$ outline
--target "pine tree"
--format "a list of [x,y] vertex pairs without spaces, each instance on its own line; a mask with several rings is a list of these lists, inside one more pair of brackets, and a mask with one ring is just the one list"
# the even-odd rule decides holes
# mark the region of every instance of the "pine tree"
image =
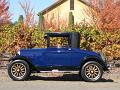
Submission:
[[69,27],[73,27],[74,25],[74,17],[72,12],[69,12]]
[[39,18],[39,25],[38,25],[41,31],[42,30],[43,32],[44,28],[44,17],[42,13],[40,13],[38,14]]
[[22,24],[24,19],[22,14],[21,16],[20,14],[18,21],[19,24]]

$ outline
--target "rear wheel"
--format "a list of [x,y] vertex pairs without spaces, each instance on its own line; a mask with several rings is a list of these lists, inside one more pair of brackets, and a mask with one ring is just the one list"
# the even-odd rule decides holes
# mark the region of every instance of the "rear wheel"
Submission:
[[94,82],[100,80],[103,74],[103,70],[101,65],[98,63],[94,61],[90,61],[86,63],[85,63],[82,68],[81,73],[82,78],[86,81],[89,82]]
[[25,80],[29,77],[30,73],[30,68],[27,62],[22,60],[16,60],[12,62],[11,62],[9,66],[8,67],[8,73],[11,79],[15,80],[16,81],[21,81]]

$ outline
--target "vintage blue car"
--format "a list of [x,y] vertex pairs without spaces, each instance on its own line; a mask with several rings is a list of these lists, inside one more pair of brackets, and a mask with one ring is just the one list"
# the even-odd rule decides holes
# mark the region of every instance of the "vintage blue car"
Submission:
[[47,43],[46,44],[47,48],[41,48],[25,49],[21,49],[16,56],[11,58],[10,60],[10,64],[8,66],[8,73],[11,79],[18,81],[20,81],[28,79],[28,78],[32,72],[36,72],[38,73],[42,71],[50,71],[54,70],[63,71],[79,71],[79,75],[84,81],[88,81],[93,82],[100,80],[103,74],[103,71],[107,71],[108,69],[106,61],[106,59],[103,54],[85,50],[82,50],[78,47],[80,47],[80,34],[76,32],[68,32],[64,33],[45,33],[45,39]]

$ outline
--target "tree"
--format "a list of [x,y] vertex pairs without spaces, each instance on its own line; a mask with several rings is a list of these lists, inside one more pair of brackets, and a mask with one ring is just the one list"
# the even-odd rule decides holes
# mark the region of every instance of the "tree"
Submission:
[[93,19],[93,20],[95,24],[98,28],[99,29],[103,30],[104,31],[112,31],[116,29],[119,29],[120,27],[120,1],[118,0],[93,0],[91,3],[91,8],[85,8],[85,11],[88,16]]
[[[86,8],[85,11],[88,16],[93,19],[94,24],[97,30],[98,32],[99,30],[100,36],[99,34],[96,38],[95,36],[95,42],[94,46],[97,51],[97,49],[99,50],[106,54],[106,55],[108,59],[109,60],[118,59],[120,56],[120,39],[119,41],[120,35],[120,0],[92,0],[91,7],[92,8]],[[102,3],[100,2],[98,1],[102,1]]]
[[5,47],[6,46],[8,45],[4,43],[8,43],[7,42],[6,38],[5,40],[6,35],[5,31],[6,33],[5,26],[6,26],[10,23],[10,19],[11,15],[10,16],[8,9],[9,11],[9,6],[7,1],[5,0],[0,0],[0,53]]
[[23,10],[25,15],[24,14],[24,18],[23,19],[23,15],[20,15],[18,20],[17,23],[11,26],[9,24],[8,28],[7,26],[5,30],[6,30],[5,35],[6,41],[3,45],[2,43],[2,48],[4,44],[5,47],[4,50],[0,50],[3,51],[5,50],[6,51],[12,52],[14,54],[21,48],[31,48],[35,46],[32,41],[32,34],[34,33],[35,25],[34,16],[33,9],[32,9],[29,1],[24,1],[26,2],[20,2],[20,6],[21,6]]
[[34,27],[35,26],[35,22],[34,15],[35,15],[33,11],[33,8],[31,8],[31,4],[29,0],[25,0],[24,2],[20,2],[20,5],[23,10],[24,14],[25,14],[24,23],[24,29],[26,29],[28,27]]
[[19,22],[20,24],[24,22],[24,18],[23,15],[20,15],[18,20],[18,24]]
[[39,15],[39,25],[38,25],[41,31],[42,30],[43,31],[45,29],[44,24],[44,17],[42,13],[39,13],[38,17]]
[[10,22],[10,15],[8,9],[9,9],[8,2],[5,0],[0,0],[0,27],[5,24],[6,24]]
[[74,17],[72,12],[69,12],[69,27],[73,27],[74,25]]
[[116,29],[119,29],[120,27],[120,1],[116,2],[113,2],[113,0],[105,0],[104,8],[103,9],[99,11],[98,16],[98,23],[97,23],[99,28],[102,28],[103,30],[112,31]]

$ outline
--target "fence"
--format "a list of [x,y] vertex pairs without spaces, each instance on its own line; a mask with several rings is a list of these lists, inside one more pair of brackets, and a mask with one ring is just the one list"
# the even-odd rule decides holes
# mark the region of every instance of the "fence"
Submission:
[[8,62],[9,58],[0,58],[0,69],[7,69],[7,66],[9,62],[9,60]]
[[9,63],[9,57],[4,56],[0,55],[0,80],[8,80],[7,67],[7,66]]
[[3,69],[7,69],[7,66],[9,62],[10,55],[0,55],[0,70]]

